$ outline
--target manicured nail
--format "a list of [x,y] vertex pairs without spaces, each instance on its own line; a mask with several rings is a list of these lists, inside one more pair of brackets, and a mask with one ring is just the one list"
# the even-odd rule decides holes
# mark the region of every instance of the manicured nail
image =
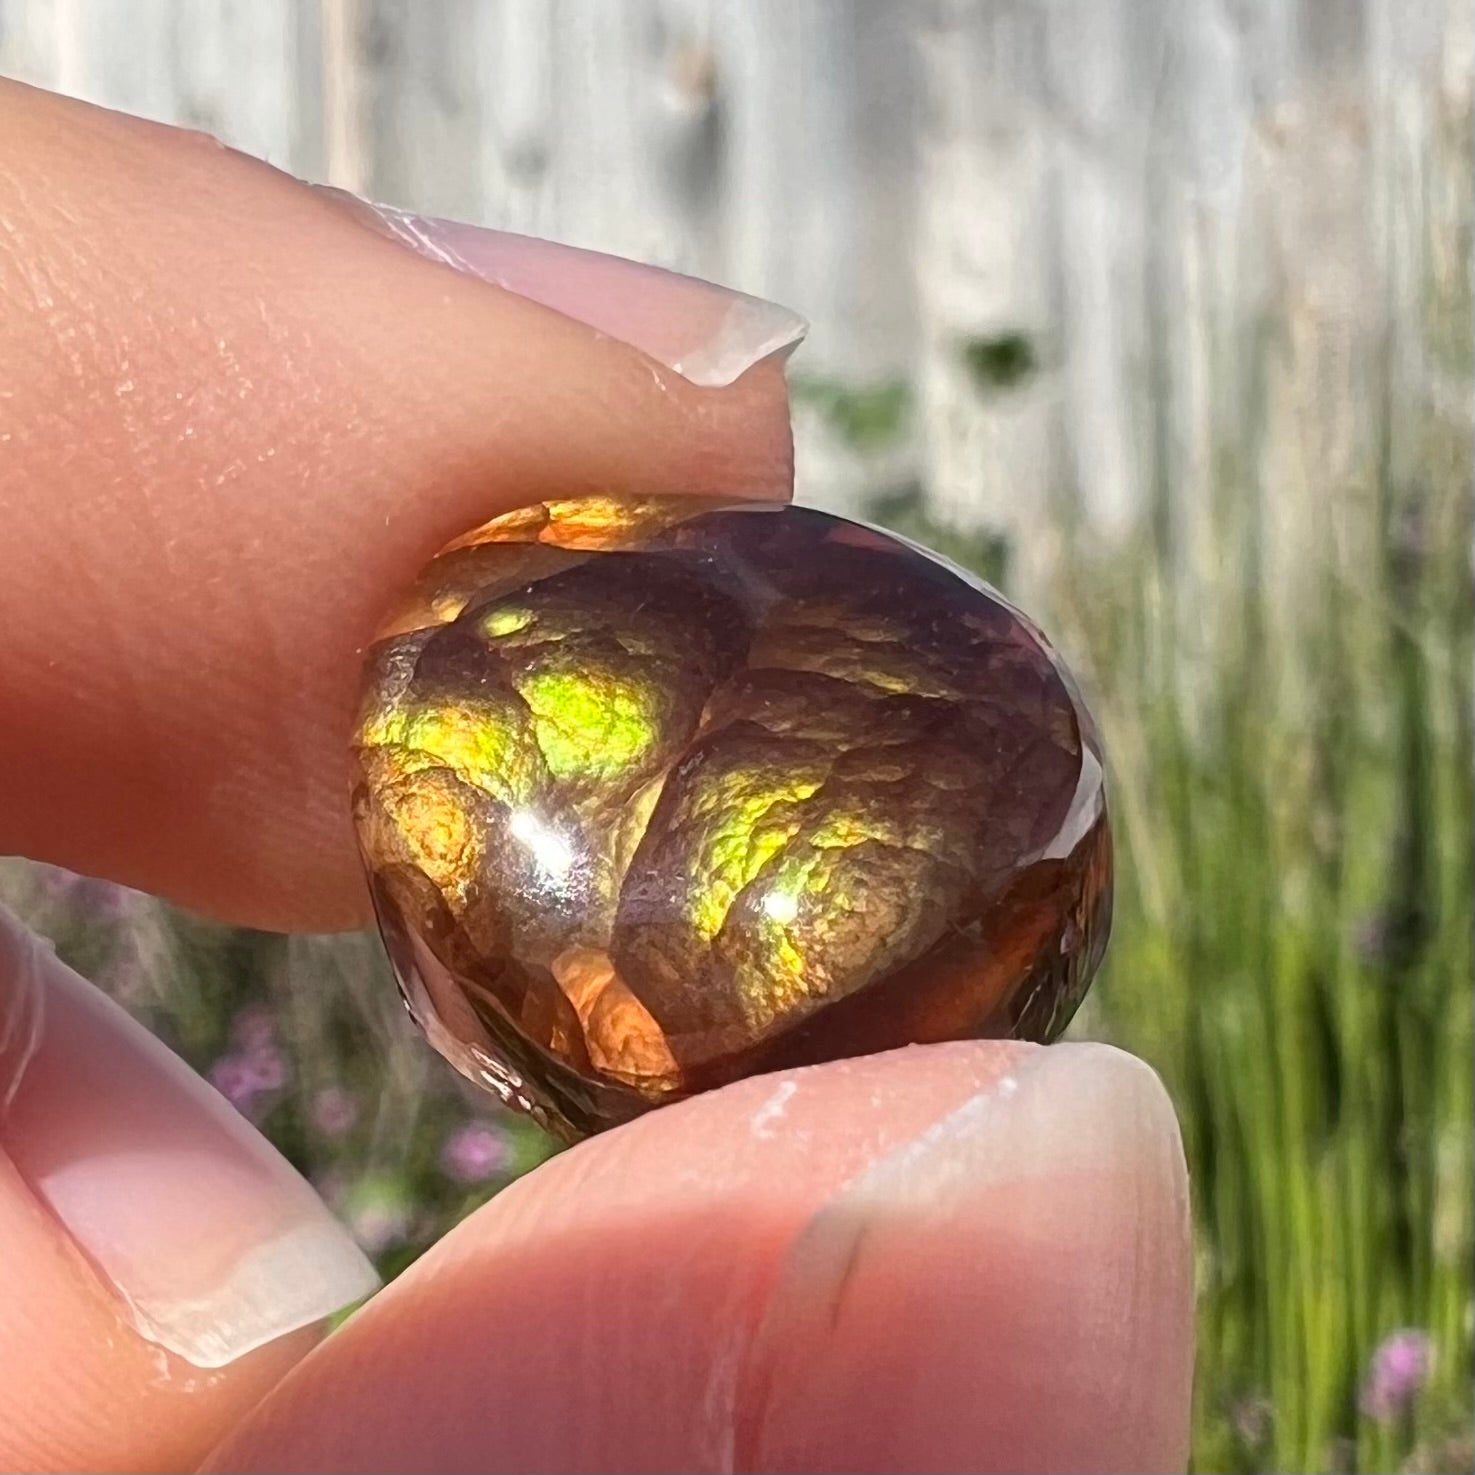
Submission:
[[701,387],[727,386],[760,361],[792,351],[808,333],[806,320],[783,306],[691,277],[622,258],[538,239],[420,215],[363,201],[335,188],[323,191],[366,224],[424,256],[541,303],[634,347]]
[[46,944],[0,908],[0,1149],[102,1278],[121,1298],[141,1334],[200,1368],[219,1367],[284,1334],[318,1322],[374,1291],[379,1282],[371,1265],[307,1184],[250,1124],[154,1037],[66,966]]

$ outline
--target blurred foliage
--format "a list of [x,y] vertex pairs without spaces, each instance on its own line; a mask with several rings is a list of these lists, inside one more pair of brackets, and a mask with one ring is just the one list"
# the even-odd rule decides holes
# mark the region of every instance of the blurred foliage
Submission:
[[791,376],[790,393],[796,406],[812,406],[837,438],[861,453],[873,453],[891,446],[901,438],[907,429],[912,408],[912,390],[904,381],[890,380],[862,388],[850,387],[830,379],[796,374]]
[[1027,335],[1016,330],[995,335],[965,339],[960,346],[960,353],[975,388],[981,394],[988,395],[1017,388],[1036,373],[1040,366],[1036,343]]
[[[1222,566],[1234,576],[1188,603],[1153,538],[1102,555],[1085,546],[1070,550],[1053,593],[1052,633],[1077,670],[1107,739],[1118,859],[1117,912],[1107,966],[1083,1012],[1082,1028],[1140,1053],[1164,1075],[1182,1116],[1196,1211],[1200,1327],[1194,1462],[1198,1470],[1388,1470],[1447,1457],[1471,1413],[1472,960],[1472,621],[1467,447],[1408,496],[1418,500],[1420,536],[1411,543],[1403,513],[1373,513],[1382,550],[1355,581],[1328,569],[1324,603],[1291,627],[1253,571],[1245,529],[1223,528]],[[1402,1327],[1428,1329],[1433,1361],[1390,1414],[1368,1399],[1375,1350]],[[945,551],[1007,587],[1007,560],[990,544],[970,558],[953,540]],[[1219,634],[1212,653],[1197,648],[1206,626]],[[905,527],[937,543],[909,511]]]

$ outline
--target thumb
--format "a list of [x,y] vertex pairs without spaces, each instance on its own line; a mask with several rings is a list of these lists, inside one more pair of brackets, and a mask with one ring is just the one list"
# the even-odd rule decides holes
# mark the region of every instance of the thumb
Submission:
[[0,82],[0,131],[11,146],[0,186],[0,360],[9,370],[0,404],[0,495],[7,508],[6,580],[1,581],[0,846],[124,880],[242,922],[327,928],[359,921],[366,909],[348,828],[344,747],[361,650],[388,601],[443,542],[496,513],[546,497],[598,492],[786,496],[791,446],[780,357],[803,330],[785,311],[679,277],[509,237],[469,235],[409,217],[352,206],[202,138]]
[[989,1041],[917,1048],[753,1079],[654,1113],[557,1156],[473,1215],[289,1373],[211,1458],[210,1470],[1168,1471],[1186,1464],[1192,1372],[1192,1298],[1186,1173],[1178,1130],[1164,1087],[1144,1064],[1110,1047]]

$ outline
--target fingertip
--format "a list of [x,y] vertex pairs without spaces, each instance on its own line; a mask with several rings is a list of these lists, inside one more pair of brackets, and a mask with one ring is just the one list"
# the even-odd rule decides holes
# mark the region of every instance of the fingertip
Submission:
[[914,1141],[879,1157],[813,1216],[787,1253],[751,1358],[757,1384],[747,1404],[761,1411],[751,1428],[748,1465],[766,1469],[1175,1470],[1186,1465],[1192,1368],[1192,1305],[1186,1175],[1176,1116],[1155,1072],[1124,1052],[1093,1043],[1037,1049]]
[[1180,1469],[1185,1456],[1191,1325],[1182,1159],[1170,1105],[1151,1071],[1106,1047],[1038,1047],[992,1042],[916,1049],[745,1082],[580,1145],[508,1191],[414,1267],[293,1376],[221,1456],[220,1468],[341,1468],[372,1457],[378,1468],[505,1469]]
[[0,402],[0,487],[11,486],[8,577],[0,595],[0,686],[14,697],[0,716],[0,847],[150,890],[236,923],[312,931],[364,922],[369,914],[347,812],[347,743],[361,654],[378,618],[440,545],[495,515],[548,497],[669,494],[785,498],[793,464],[781,346],[724,388],[708,388],[563,312],[425,259],[357,223],[315,191],[260,163],[180,133],[21,89],[0,97],[17,167],[0,179],[0,296],[10,308],[0,332],[17,391]]

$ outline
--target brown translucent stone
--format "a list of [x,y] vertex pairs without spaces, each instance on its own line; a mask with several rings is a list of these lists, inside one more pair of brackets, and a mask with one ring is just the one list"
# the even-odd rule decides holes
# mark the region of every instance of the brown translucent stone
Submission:
[[355,818],[386,942],[409,1007],[436,1046],[464,1072],[568,1135],[583,1134],[750,1073],[923,1042],[989,1035],[1050,1040],[1072,1016],[1105,949],[1111,906],[1111,852],[1097,737],[1071,680],[1038,631],[983,583],[909,542],[817,511],[666,499],[544,503],[498,519],[450,545],[426,570],[370,652],[355,739]]

